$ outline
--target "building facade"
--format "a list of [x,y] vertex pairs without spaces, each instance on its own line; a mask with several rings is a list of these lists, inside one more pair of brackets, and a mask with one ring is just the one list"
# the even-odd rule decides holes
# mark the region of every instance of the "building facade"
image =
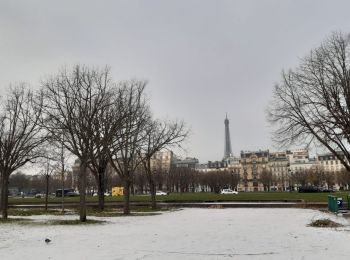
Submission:
[[269,150],[264,151],[258,150],[260,151],[247,151],[241,152],[241,158],[240,163],[241,167],[240,174],[241,178],[241,182],[237,189],[247,191],[264,191],[264,185],[260,181],[262,174],[269,171],[268,158],[269,160]]
[[[336,156],[330,153],[324,153],[326,154],[317,155],[317,162],[318,166],[326,172],[335,173],[340,172],[340,171],[345,169],[344,165],[341,162]],[[340,154],[341,157],[344,158],[344,155]]]
[[174,167],[179,168],[185,168],[196,169],[199,162],[197,158],[185,157],[187,158],[183,159],[175,158],[173,162]]
[[151,159],[151,168],[153,172],[160,172],[167,173],[169,172],[171,167],[175,160],[176,160],[172,151],[159,151],[158,153],[157,151]]
[[271,190],[280,191],[285,191],[290,185],[289,181],[290,177],[290,164],[286,152],[275,152],[269,154],[269,159],[268,166],[271,172],[272,180],[273,186],[272,184]]

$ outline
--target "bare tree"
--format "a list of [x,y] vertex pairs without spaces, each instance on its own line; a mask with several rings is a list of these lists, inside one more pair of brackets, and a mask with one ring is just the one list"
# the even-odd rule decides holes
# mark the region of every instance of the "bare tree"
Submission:
[[146,192],[148,188],[147,185],[147,177],[145,171],[146,170],[142,167],[138,167],[136,171],[135,170],[134,183],[136,187],[137,193],[142,194]]
[[232,187],[231,186],[232,180],[232,176],[230,172],[226,170],[222,171],[218,170],[214,170],[216,171],[205,172],[207,173],[202,173],[202,179],[201,177],[202,184],[201,182],[202,186],[207,186],[210,188],[211,192],[220,193],[221,189],[226,188],[234,188]]
[[[49,190],[53,190],[49,188],[49,184],[57,189],[60,188],[64,191],[65,177],[66,167],[71,154],[69,152],[64,146],[62,140],[52,139],[54,138],[49,138],[45,150],[45,154],[42,159],[41,163],[42,169],[43,167],[42,174],[45,178],[46,186],[45,192],[46,191],[45,207],[47,210],[47,201]],[[62,192],[61,202],[61,206],[62,214],[64,211],[64,192]],[[52,179],[53,174],[55,177],[59,175],[60,177],[60,181],[56,178]],[[52,181],[56,181],[53,184]]]
[[144,90],[147,83],[133,80],[131,81],[121,83],[120,88],[122,94],[121,99],[121,104],[124,110],[126,116],[123,122],[123,127],[117,129],[113,142],[113,146],[108,151],[109,157],[109,161],[114,170],[118,173],[123,182],[124,190],[124,214],[130,214],[130,191],[134,176],[135,171],[141,163],[141,161],[138,155],[138,151],[140,148],[143,136],[142,135],[143,129],[149,120],[149,109],[146,101],[144,97]]
[[59,142],[55,142],[56,144],[56,148],[58,148],[58,150],[55,150],[59,153],[55,153],[58,155],[58,161],[56,167],[57,171],[60,172],[61,180],[61,211],[63,214],[65,210],[64,201],[64,196],[65,182],[65,178],[67,162],[69,158],[69,152],[65,147],[63,141],[64,140],[59,140]]
[[[104,210],[104,196],[106,188],[107,174],[109,167],[109,158],[108,151],[113,150],[113,141],[119,138],[118,134],[124,126],[124,122],[127,118],[128,114],[126,114],[127,110],[122,101],[125,92],[125,88],[118,88],[113,85],[113,90],[108,98],[108,102],[111,106],[106,106],[98,112],[98,120],[94,121],[94,140],[96,147],[94,154],[91,155],[91,162],[89,167],[96,180],[99,202],[98,204],[100,212]],[[105,84],[102,80],[98,83],[101,85]]]
[[47,212],[48,208],[48,202],[49,190],[50,178],[54,170],[53,162],[52,157],[51,159],[48,151],[47,152],[42,163],[43,168],[42,175],[44,177],[45,181],[45,209]]
[[231,178],[231,183],[230,181],[231,187],[233,190],[237,190],[237,187],[240,181],[240,176],[239,172],[231,172],[233,171],[230,172]]
[[343,169],[337,173],[337,182],[342,190],[347,189],[349,189],[348,188],[350,184],[350,173],[345,169]]
[[263,184],[265,192],[266,191],[270,191],[271,183],[272,185],[273,179],[272,172],[270,170],[264,169],[263,169],[259,177],[259,181]]
[[9,183],[10,187],[17,187],[22,194],[26,191],[25,190],[29,187],[29,181],[30,181],[27,175],[21,172],[22,171],[17,171],[17,172],[11,175],[9,179]]
[[333,188],[334,184],[335,186],[336,177],[336,173],[332,172],[324,172],[324,180],[327,185],[328,188]]
[[301,171],[297,171],[291,174],[292,181],[293,183],[298,185],[305,186],[308,182],[308,178],[307,171],[303,170],[299,170]]
[[45,183],[41,175],[31,175],[29,178],[30,181],[29,182],[28,192],[30,195],[34,195],[40,192],[41,194],[45,189]]
[[287,145],[300,142],[309,141],[314,139],[323,145],[335,156],[339,159],[348,171],[350,171],[350,153],[348,148],[350,141],[350,37],[341,33],[334,33],[318,47],[312,50],[309,55],[304,58],[296,69],[282,73],[282,81],[276,85],[274,90],[273,101],[269,110],[269,119],[273,124],[277,125],[277,129],[274,134],[275,141],[282,145]]
[[41,115],[42,103],[41,95],[37,99],[37,104],[34,106],[34,94],[22,84],[10,89],[6,99],[1,100],[0,123],[0,170],[2,178],[1,191],[2,219],[7,219],[8,197],[8,188],[9,178],[12,173],[29,162],[33,162],[42,155],[42,151],[38,148],[43,144],[45,136],[44,135],[39,122]]
[[152,157],[158,152],[165,148],[167,148],[177,145],[175,146],[181,147],[181,144],[185,139],[188,135],[188,131],[185,126],[183,122],[170,122],[152,121],[150,120],[147,125],[144,129],[144,136],[142,145],[140,150],[138,150],[138,155],[141,159],[143,165],[145,169],[148,180],[150,186],[151,200],[152,209],[156,209],[156,185],[154,176],[156,173],[152,171],[151,165]]
[[70,72],[66,69],[61,70],[58,74],[42,83],[42,91],[45,97],[44,114],[44,122],[47,129],[55,140],[61,140],[65,148],[78,157],[80,162],[79,179],[80,203],[80,221],[86,222],[86,207],[85,202],[87,169],[96,148],[94,140],[95,132],[95,122],[99,120],[99,113],[105,107],[111,105],[107,102],[111,93],[110,88],[111,79],[108,67],[102,70],[88,68],[84,66],[77,65]]
[[317,186],[321,186],[323,185],[325,181],[325,177],[324,172],[322,168],[316,167],[318,168],[313,169],[309,169],[305,170],[305,172],[307,176],[307,182],[311,184],[312,185]]
[[172,167],[169,173],[171,176],[172,174],[173,182],[172,186],[173,185],[177,193],[178,192],[182,192],[180,193],[187,192],[188,192],[191,184],[191,181],[194,170],[191,169],[186,167]]

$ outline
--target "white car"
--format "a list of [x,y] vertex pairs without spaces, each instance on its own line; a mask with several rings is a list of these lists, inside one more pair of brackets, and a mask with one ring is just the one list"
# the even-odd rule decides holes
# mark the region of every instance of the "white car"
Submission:
[[230,189],[222,189],[221,192],[221,194],[238,194],[238,192]]
[[[111,196],[111,193],[107,192],[106,193],[105,191],[104,196]],[[98,194],[96,191],[93,195],[93,197],[97,197],[98,195]]]
[[166,192],[160,191],[156,191],[156,195],[168,195]]

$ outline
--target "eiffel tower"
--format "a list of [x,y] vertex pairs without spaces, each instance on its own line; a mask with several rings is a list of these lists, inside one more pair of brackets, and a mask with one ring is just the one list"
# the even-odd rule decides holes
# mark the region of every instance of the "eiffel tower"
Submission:
[[223,160],[228,159],[228,158],[233,156],[232,153],[231,143],[230,139],[229,122],[228,117],[227,119],[227,114],[226,112],[226,117],[224,121],[225,127],[225,143],[224,156]]

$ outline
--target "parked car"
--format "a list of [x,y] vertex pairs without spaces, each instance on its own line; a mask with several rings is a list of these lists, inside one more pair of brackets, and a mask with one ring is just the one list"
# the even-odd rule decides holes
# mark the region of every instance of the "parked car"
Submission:
[[301,193],[309,193],[316,192],[320,192],[320,189],[318,187],[312,186],[301,186],[298,188],[298,192]]
[[331,188],[328,188],[323,187],[319,188],[319,191],[322,192],[329,192],[327,193],[335,192],[335,190]]
[[68,197],[74,197],[79,196],[81,195],[77,192],[71,191],[72,192],[68,192],[64,195]]
[[[105,191],[104,196],[111,196],[111,193],[107,192],[106,193]],[[96,191],[93,195],[94,197],[98,196],[98,194]]]
[[168,195],[168,193],[161,191],[156,191],[156,195]]
[[223,194],[238,194],[238,192],[230,189],[222,189],[220,193]]
[[[64,196],[68,196],[67,194],[71,192],[74,192],[74,189],[72,188],[65,188],[64,191]],[[56,193],[56,197],[62,197],[62,189],[57,189],[55,195]]]

